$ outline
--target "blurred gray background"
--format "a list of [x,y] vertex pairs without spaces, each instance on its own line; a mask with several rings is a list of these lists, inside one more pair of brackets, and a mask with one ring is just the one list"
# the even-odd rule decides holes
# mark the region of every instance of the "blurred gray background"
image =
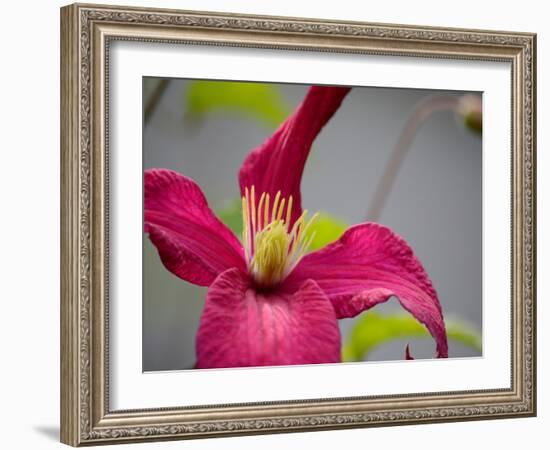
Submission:
[[[480,331],[482,322],[481,271],[482,142],[480,137],[463,126],[452,111],[434,114],[419,129],[385,207],[378,221],[390,227],[408,241],[423,264],[438,292],[446,319],[454,317],[467,321]],[[385,165],[403,127],[417,102],[433,94],[463,95],[464,92],[362,87],[352,89],[339,110],[315,141],[302,182],[303,206],[311,211],[323,210],[351,224],[363,222],[376,186],[382,175]],[[237,174],[241,163],[249,151],[271,134],[273,127],[244,115],[219,113],[206,116],[199,122],[186,117],[184,99],[190,80],[171,80],[144,128],[143,141],[144,168],[170,168],[192,178],[200,185],[214,210],[219,209],[239,196]],[[195,337],[207,289],[189,285],[165,269],[149,239],[144,235],[143,246],[143,371],[191,369],[195,361]],[[403,359],[405,345],[410,342],[412,354],[417,358],[433,357],[435,346],[432,339],[409,339],[394,341],[375,350],[369,355],[369,360]],[[298,85],[277,85],[290,109],[297,105],[305,95],[307,87]],[[480,356],[480,352],[450,341],[450,357]],[[395,298],[375,309],[382,312],[403,311]],[[344,342],[356,318],[339,321]],[[144,103],[151,94],[153,79],[144,79]]]

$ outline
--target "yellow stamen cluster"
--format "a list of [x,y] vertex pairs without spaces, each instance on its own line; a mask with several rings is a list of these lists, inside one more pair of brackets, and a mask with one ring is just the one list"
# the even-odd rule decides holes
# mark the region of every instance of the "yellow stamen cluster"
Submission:
[[307,211],[304,211],[291,228],[289,227],[291,218],[293,201],[292,196],[288,197],[288,202],[277,193],[271,206],[269,193],[262,193],[256,208],[255,189],[253,185],[250,190],[245,189],[245,195],[242,199],[243,229],[243,243],[250,273],[258,285],[265,287],[270,287],[278,283],[290,274],[307,251],[314,237],[314,233],[307,234],[309,228],[317,216],[316,214],[306,221]]

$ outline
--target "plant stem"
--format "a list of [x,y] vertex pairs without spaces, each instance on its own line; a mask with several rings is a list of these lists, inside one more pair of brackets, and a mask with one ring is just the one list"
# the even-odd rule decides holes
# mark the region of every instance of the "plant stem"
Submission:
[[420,101],[415,107],[412,113],[409,117],[391,154],[384,171],[383,175],[378,183],[366,216],[366,220],[373,221],[377,221],[383,210],[396,179],[400,168],[421,125],[435,112],[453,110],[458,103],[458,97],[445,95],[436,95]]
[[157,83],[145,106],[143,115],[144,125],[145,125],[149,122],[161,99],[168,86],[170,79],[160,79]]

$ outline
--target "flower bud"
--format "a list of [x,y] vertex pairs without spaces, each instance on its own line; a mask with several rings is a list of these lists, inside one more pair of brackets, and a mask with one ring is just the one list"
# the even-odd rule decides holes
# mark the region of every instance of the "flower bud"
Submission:
[[480,95],[468,94],[460,98],[455,111],[456,112],[461,123],[468,129],[478,134],[482,134],[482,100]]

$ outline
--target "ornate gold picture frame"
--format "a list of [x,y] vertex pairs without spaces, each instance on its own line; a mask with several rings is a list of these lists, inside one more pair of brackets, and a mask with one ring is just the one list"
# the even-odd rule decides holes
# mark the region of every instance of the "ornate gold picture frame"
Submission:
[[[187,439],[208,437],[485,419],[534,416],[536,412],[536,185],[536,128],[535,105],[536,69],[536,35],[528,33],[440,28],[288,18],[75,4],[61,8],[61,441],[73,446],[169,439]],[[114,356],[109,352],[109,296],[110,276],[109,214],[110,158],[109,85],[110,47],[117,40],[172,45],[202,45],[302,52],[411,57],[420,61],[429,59],[504,62],[510,64],[511,148],[502,148],[502,157],[511,159],[510,193],[511,295],[503,305],[510,313],[510,386],[503,388],[380,395],[335,398],[287,399],[283,401],[238,402],[229,404],[165,406],[146,409],[115,410],[110,405],[109,367]]]

